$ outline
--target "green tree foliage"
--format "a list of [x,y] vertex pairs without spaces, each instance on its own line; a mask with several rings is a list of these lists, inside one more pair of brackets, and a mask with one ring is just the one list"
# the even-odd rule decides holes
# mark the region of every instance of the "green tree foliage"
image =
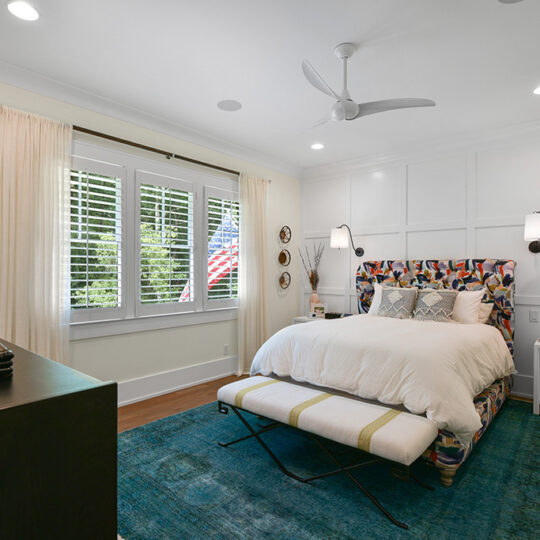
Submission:
[[92,258],[96,263],[89,274],[89,287],[72,288],[72,307],[80,306],[86,307],[88,293],[88,304],[103,307],[114,307],[118,305],[119,297],[118,276],[118,272],[111,264],[115,265],[118,258],[118,247],[114,248],[113,255],[111,255],[111,246],[114,244],[112,235],[104,234],[100,236],[100,241],[95,243],[92,252]]
[[120,183],[119,179],[78,171],[72,171],[71,182],[71,308],[102,307],[113,307],[119,305],[119,265],[120,255],[119,251],[120,225]]
[[[141,229],[141,249],[140,253],[141,263],[141,281],[142,303],[178,302],[189,277],[188,269],[190,261],[189,252],[185,250],[174,249],[173,245],[178,236],[178,232],[172,227],[166,225],[163,229],[157,230],[148,224],[142,224]],[[161,244],[162,238],[162,231],[171,242],[172,246],[165,246]]]
[[142,303],[163,303],[178,302],[185,287],[189,280],[192,263],[191,259],[192,231],[192,193],[154,185],[142,184],[140,190],[140,251],[140,282]]

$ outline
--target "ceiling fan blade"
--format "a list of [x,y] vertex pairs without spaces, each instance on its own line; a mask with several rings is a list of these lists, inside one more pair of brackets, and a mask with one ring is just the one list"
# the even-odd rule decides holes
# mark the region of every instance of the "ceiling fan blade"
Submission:
[[407,108],[436,106],[436,104],[433,100],[417,98],[399,98],[363,103],[359,104],[359,110],[357,114],[353,119],[360,117],[392,110]]
[[331,119],[328,115],[323,118],[319,120],[319,121],[312,125],[312,129],[328,123]]
[[304,60],[302,63],[302,69],[305,76],[310,83],[317,89],[331,97],[336,98],[334,99],[338,100],[342,98],[333,90],[329,86],[324,80],[318,73],[308,60]]

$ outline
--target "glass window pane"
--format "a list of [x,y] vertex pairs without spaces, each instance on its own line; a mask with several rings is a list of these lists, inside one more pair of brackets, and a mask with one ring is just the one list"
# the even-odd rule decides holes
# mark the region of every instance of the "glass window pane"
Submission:
[[209,197],[207,205],[208,229],[208,286],[207,291],[208,299],[232,299],[238,297],[238,260],[239,238],[239,227],[240,211],[238,202],[219,198]]
[[158,304],[178,302],[188,302],[193,300],[193,292],[189,286],[193,276],[193,196],[190,192],[149,184],[140,185],[140,303],[145,304]]
[[82,171],[72,170],[71,175],[70,195],[71,199],[70,228],[71,234],[71,258],[70,262],[71,292],[71,308],[75,309],[117,307],[121,305],[121,182],[119,178],[109,177]]

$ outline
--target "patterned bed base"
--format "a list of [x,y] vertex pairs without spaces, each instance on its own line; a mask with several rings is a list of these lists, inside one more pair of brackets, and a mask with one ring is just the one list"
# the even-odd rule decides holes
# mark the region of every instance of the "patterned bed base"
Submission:
[[463,463],[488,427],[510,393],[511,383],[511,376],[495,381],[474,399],[476,409],[481,419],[482,426],[476,434],[471,442],[466,446],[459,442],[451,432],[440,430],[437,438],[429,449],[424,452],[423,458],[434,463],[436,467],[440,469],[442,484],[448,487],[452,485],[453,478],[457,470]]
[[[486,294],[484,300],[494,304],[489,323],[499,329],[511,353],[513,354],[514,320],[514,276],[515,262],[511,260],[485,259],[461,259],[459,260],[395,260],[365,261],[358,267],[356,279],[359,313],[367,313],[371,304],[375,283],[383,283],[390,286],[462,290],[475,290],[483,288]],[[452,433],[442,430],[430,449],[426,451],[423,457],[436,465],[440,469],[442,485],[451,486],[454,474],[468,456],[504,402],[510,391],[511,377],[496,381],[476,397],[474,401],[483,426],[476,434],[472,442],[465,447],[455,437]]]

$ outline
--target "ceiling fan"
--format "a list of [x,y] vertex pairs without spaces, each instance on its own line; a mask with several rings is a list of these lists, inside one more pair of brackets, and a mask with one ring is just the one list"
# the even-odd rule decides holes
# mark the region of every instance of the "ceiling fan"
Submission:
[[315,88],[333,98],[336,99],[336,103],[332,106],[329,118],[323,120],[315,125],[320,125],[326,122],[330,119],[336,121],[351,120],[372,114],[380,113],[391,110],[415,107],[424,107],[435,106],[435,102],[429,99],[413,98],[404,98],[390,99],[359,104],[352,100],[347,87],[347,61],[352,56],[355,51],[355,46],[351,43],[343,43],[336,46],[334,50],[337,57],[343,61],[343,88],[340,94],[336,93],[325,81],[318,73],[308,60],[302,61],[302,67],[304,74],[307,79]]

